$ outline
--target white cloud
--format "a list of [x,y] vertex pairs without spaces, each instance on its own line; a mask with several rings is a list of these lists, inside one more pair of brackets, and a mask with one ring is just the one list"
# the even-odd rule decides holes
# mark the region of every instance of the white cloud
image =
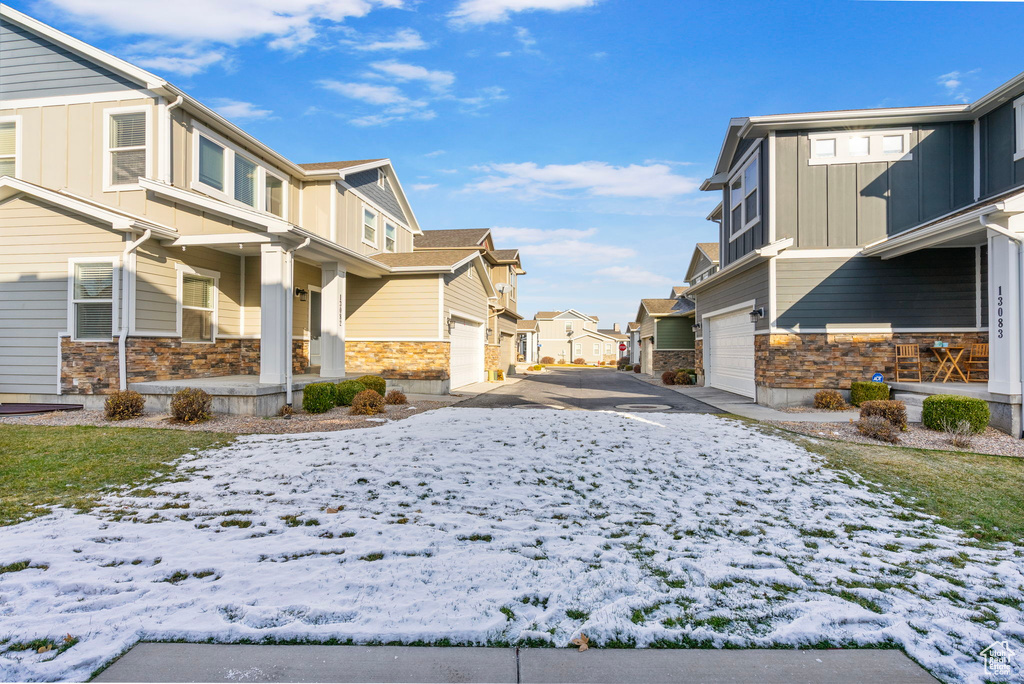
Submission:
[[627,266],[612,266],[596,270],[593,275],[602,276],[618,282],[633,285],[642,285],[654,287],[669,287],[676,284],[674,280],[645,270]]
[[239,120],[247,120],[264,119],[269,117],[274,113],[268,109],[262,109],[253,103],[223,98],[216,98],[210,101],[213,109],[227,118]]
[[455,76],[452,72],[436,70],[430,70],[422,66],[399,62],[394,60],[371,63],[371,68],[383,75],[401,83],[413,81],[423,83],[436,92],[445,92],[455,83]]
[[484,192],[516,192],[535,197],[541,196],[562,197],[567,192],[580,191],[587,195],[606,197],[669,198],[694,192],[699,186],[699,180],[678,175],[667,164],[654,164],[614,166],[605,162],[588,161],[575,164],[539,166],[535,163],[507,163],[486,165],[478,169],[491,174],[466,188]]
[[349,98],[365,102],[369,104],[389,106],[393,108],[393,113],[403,113],[411,108],[427,107],[427,102],[420,100],[413,100],[407,97],[396,86],[334,81],[330,80],[324,80],[317,82],[321,87]]
[[437,172],[445,174],[455,174],[459,173],[459,169],[437,169]]
[[537,41],[532,35],[529,30],[523,27],[515,27],[515,35],[516,39],[521,45],[524,53],[529,54],[540,54],[540,52],[536,49]]
[[597,228],[579,229],[552,229],[548,230],[533,228],[505,227],[491,227],[491,231],[500,242],[518,243],[526,243],[547,242],[561,240],[578,240],[594,236],[597,232]]
[[503,88],[495,86],[480,88],[475,96],[453,98],[462,106],[462,111],[470,113],[476,113],[495,102],[509,99]]
[[446,150],[440,149],[425,154],[424,156],[430,158],[437,157],[446,154]]
[[966,80],[972,79],[979,72],[979,68],[968,72],[954,71],[942,75],[937,78],[937,83],[945,89],[948,96],[962,103],[969,103],[968,89],[964,87]]
[[438,184],[421,183],[419,184],[414,184],[410,187],[416,191],[428,191],[437,187],[438,187]]
[[380,39],[367,43],[353,43],[354,49],[364,51],[405,51],[427,49],[429,45],[416,30],[409,28],[399,29],[391,38]]
[[[174,54],[164,47],[150,50],[154,46],[149,44],[132,47],[132,61],[141,67],[161,73],[177,74],[186,77],[190,77],[202,72],[214,64],[224,64],[231,61],[223,50],[210,50],[198,47],[194,50],[180,50],[178,54]],[[150,54],[141,54],[146,51]]]
[[507,21],[512,13],[527,11],[543,10],[554,11],[562,11],[594,6],[598,0],[460,0],[459,4],[449,16],[456,25],[478,25],[490,23]]

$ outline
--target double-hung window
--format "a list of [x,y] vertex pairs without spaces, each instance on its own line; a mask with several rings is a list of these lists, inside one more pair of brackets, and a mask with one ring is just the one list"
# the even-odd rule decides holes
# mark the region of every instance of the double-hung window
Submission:
[[0,121],[0,176],[16,177],[20,171],[18,162],[19,144],[18,117],[2,117]]
[[397,231],[396,226],[386,221],[385,226],[385,252],[396,252],[396,239]]
[[369,209],[364,207],[363,216],[363,242],[371,245],[376,246],[377,242],[377,222],[378,218],[377,214]]
[[730,183],[729,187],[730,207],[730,240],[745,232],[760,219],[759,166],[759,152],[755,152],[744,164],[739,172]]
[[106,129],[104,135],[106,149],[105,154],[105,187],[110,190],[137,188],[139,178],[146,176],[149,162],[148,140],[149,116],[149,107],[144,108],[116,109],[106,110]]
[[594,343],[593,347],[593,351],[594,355],[599,355],[601,352],[601,347],[600,343]]
[[573,328],[573,324],[571,321],[567,321],[566,323],[565,321],[565,332],[567,335],[572,333],[574,329]]
[[612,352],[612,344],[610,343],[606,343],[606,347],[605,352],[607,354],[611,354]]
[[77,340],[111,340],[114,334],[117,288],[116,258],[90,260],[92,259],[73,260],[70,262],[71,288],[71,322],[73,338]]
[[287,188],[285,177],[262,163],[248,153],[197,123],[194,123],[192,177],[191,185],[194,189],[226,202],[247,207],[283,218],[286,214]]
[[574,346],[575,352],[573,352],[577,355],[581,355],[582,353],[582,344],[577,342]]
[[201,273],[180,271],[180,304],[181,338],[183,342],[212,342],[215,336],[216,322],[216,277]]

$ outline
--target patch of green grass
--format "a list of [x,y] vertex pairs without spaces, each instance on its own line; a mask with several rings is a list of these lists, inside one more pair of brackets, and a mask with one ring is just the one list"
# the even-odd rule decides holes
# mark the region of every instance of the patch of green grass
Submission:
[[571,619],[576,620],[584,621],[589,619],[589,612],[584,611],[576,609],[566,609],[566,616]]
[[493,537],[489,534],[478,534],[474,533],[474,534],[467,536],[459,536],[458,539],[462,541],[478,541],[491,542]]
[[796,439],[805,448],[824,457],[828,465],[835,469],[857,473],[877,489],[899,493],[903,505],[920,513],[936,516],[941,524],[961,530],[979,541],[1024,543],[1024,497],[1019,496],[1024,487],[1024,459],[966,453],[937,451],[885,446]]
[[836,595],[845,600],[859,605],[873,612],[881,614],[884,613],[883,608],[876,602],[849,591],[845,590],[836,591]]
[[13,524],[48,513],[53,506],[63,506],[80,510],[90,510],[103,493],[118,487],[148,482],[173,473],[175,459],[192,450],[222,446],[232,439],[232,434],[139,428],[73,427],[56,427],[0,425],[0,489],[4,494],[0,499],[0,526]]
[[30,560],[26,560],[9,564],[4,566],[0,566],[0,575],[8,573],[19,572],[30,568],[47,570],[49,566],[45,564],[32,565]]
[[232,519],[221,521],[220,526],[225,528],[229,527],[246,528],[250,527],[252,525],[252,521],[248,520]]
[[505,616],[508,621],[512,621],[515,620],[515,613],[511,609],[506,606],[502,606],[499,610]]
[[369,562],[376,561],[383,559],[384,554],[380,552],[370,553],[359,558],[361,560]]

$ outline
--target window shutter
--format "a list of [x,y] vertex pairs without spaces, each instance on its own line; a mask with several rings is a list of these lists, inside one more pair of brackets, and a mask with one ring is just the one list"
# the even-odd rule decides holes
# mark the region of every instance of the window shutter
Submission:
[[257,166],[252,162],[236,154],[234,161],[234,196],[236,200],[254,208],[256,200],[256,174]]

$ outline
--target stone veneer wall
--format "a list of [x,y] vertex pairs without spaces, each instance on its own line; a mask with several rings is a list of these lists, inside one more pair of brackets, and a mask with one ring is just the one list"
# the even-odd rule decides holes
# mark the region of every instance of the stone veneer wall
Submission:
[[292,356],[293,374],[302,374],[309,373],[311,368],[310,356],[309,339],[293,339],[292,344],[293,353]]
[[667,370],[675,370],[683,368],[694,368],[695,362],[695,354],[694,350],[663,351],[654,350],[652,354],[652,369],[651,374],[657,374]]
[[698,384],[703,385],[704,379],[703,354],[703,346],[702,339],[695,340],[694,363],[693,367],[697,373],[698,379]]
[[366,374],[376,374],[388,379],[427,380],[449,380],[450,368],[450,342],[386,342],[346,341],[346,375],[355,376]]
[[[255,339],[221,339],[211,343],[183,343],[178,338],[152,338],[130,337],[126,340],[127,383],[172,380],[243,374],[259,374],[260,341]],[[69,338],[61,338],[61,391],[66,394],[105,394],[119,389],[118,346],[116,342],[73,341]]]
[[755,385],[783,389],[819,389],[824,388],[849,389],[851,382],[870,380],[872,373],[881,372],[888,383],[895,381],[895,344],[918,344],[921,348],[922,372],[923,380],[927,382],[938,367],[938,361],[929,348],[934,341],[939,340],[966,348],[960,364],[968,358],[971,344],[988,343],[988,335],[985,331],[964,333],[826,334],[781,334],[761,335],[755,336]]
[[484,370],[494,370],[501,369],[500,357],[501,347],[499,344],[486,344],[485,349]]

